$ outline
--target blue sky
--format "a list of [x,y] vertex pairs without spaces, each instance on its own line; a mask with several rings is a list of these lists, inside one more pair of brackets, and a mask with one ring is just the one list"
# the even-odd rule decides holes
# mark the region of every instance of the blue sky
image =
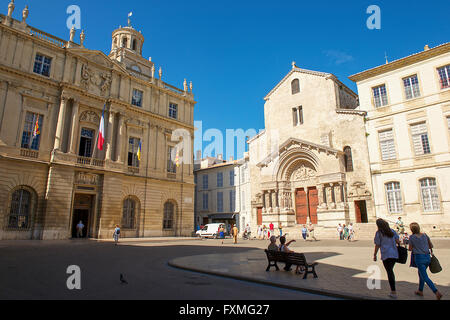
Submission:
[[[112,31],[122,25],[126,25],[128,12],[133,11],[133,26],[145,35],[144,54],[146,58],[151,56],[157,67],[162,66],[164,81],[182,88],[184,77],[193,82],[196,101],[195,119],[203,121],[203,132],[212,127],[222,130],[224,135],[226,129],[264,129],[264,96],[290,71],[293,60],[302,68],[332,73],[356,92],[356,85],[347,78],[353,74],[383,64],[387,53],[390,61],[421,51],[427,43],[432,47],[449,41],[450,27],[449,21],[450,1],[421,1],[417,0],[397,1],[299,1],[231,0],[227,1],[201,0],[179,1],[147,0],[110,1],[64,0],[53,1],[37,0],[16,0],[15,18],[19,18],[25,5],[29,5],[30,12],[28,24],[67,40],[70,33],[66,26],[68,5],[77,5],[81,8],[82,26],[87,36],[85,44],[88,48],[110,53]],[[381,30],[369,30],[365,24],[370,15],[365,12],[370,5],[378,5],[381,10]],[[1,0],[1,13],[6,13],[9,0]]]

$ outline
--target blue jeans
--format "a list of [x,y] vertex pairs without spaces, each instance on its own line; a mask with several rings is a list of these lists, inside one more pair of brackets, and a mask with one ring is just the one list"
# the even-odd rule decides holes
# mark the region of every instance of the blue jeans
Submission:
[[417,254],[415,255],[414,256],[415,262],[418,268],[419,277],[420,281],[419,286],[419,292],[423,292],[425,284],[426,283],[435,294],[438,291],[434,284],[428,276],[427,274],[427,270],[430,264],[431,260],[431,258],[429,254]]

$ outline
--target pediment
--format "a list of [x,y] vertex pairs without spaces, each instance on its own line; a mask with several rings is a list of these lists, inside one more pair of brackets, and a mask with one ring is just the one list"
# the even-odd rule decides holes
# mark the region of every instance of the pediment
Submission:
[[75,54],[83,58],[89,62],[87,63],[91,63],[104,68],[120,70],[121,71],[127,73],[126,69],[125,69],[102,52],[97,50],[82,49],[78,48],[72,48],[74,49],[69,49],[71,53]]
[[318,144],[304,140],[295,138],[290,138],[284,143],[280,146],[278,151],[271,154],[257,165],[259,167],[267,167],[272,162],[293,150],[304,149],[302,150],[315,151],[320,153],[322,152],[332,156],[337,157],[344,154],[339,150],[323,145]]

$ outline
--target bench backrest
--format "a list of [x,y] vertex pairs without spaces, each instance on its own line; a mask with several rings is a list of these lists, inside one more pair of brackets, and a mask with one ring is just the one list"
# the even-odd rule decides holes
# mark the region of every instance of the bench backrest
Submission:
[[267,257],[270,261],[275,261],[282,262],[286,261],[287,258],[287,254],[283,252],[277,251],[273,251],[265,250]]
[[305,255],[301,253],[289,253],[287,256],[287,261],[295,265],[306,265],[307,263]]

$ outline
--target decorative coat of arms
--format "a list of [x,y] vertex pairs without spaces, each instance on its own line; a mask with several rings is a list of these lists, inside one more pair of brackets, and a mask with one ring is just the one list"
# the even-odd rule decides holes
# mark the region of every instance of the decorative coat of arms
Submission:
[[81,84],[84,89],[89,90],[92,83],[99,88],[103,96],[105,96],[110,88],[112,82],[110,74],[106,73],[98,73],[94,72],[85,64],[83,64],[81,72]]

